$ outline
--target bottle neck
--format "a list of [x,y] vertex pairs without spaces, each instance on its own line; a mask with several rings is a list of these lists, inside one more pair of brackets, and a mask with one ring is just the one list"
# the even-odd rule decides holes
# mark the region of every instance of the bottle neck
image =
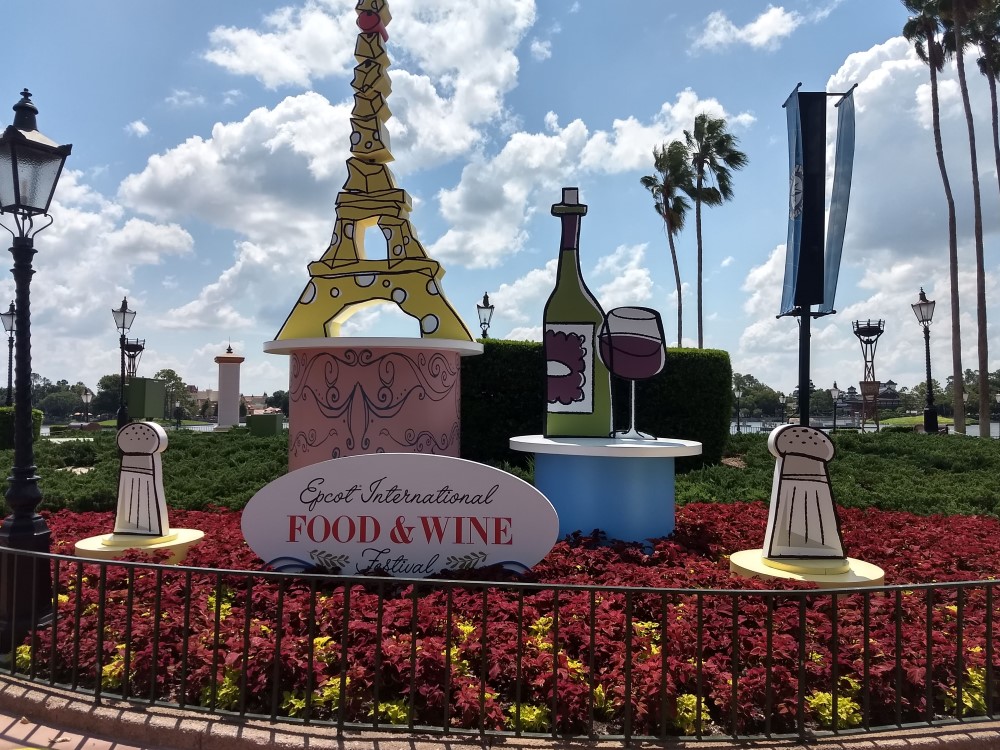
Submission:
[[579,245],[579,239],[582,215],[578,214],[565,214],[560,217],[561,221],[561,231],[560,249],[564,250],[571,249],[578,253]]
[[579,240],[581,221],[581,215],[564,215],[560,217],[562,228],[557,276],[557,283],[581,279],[579,264]]

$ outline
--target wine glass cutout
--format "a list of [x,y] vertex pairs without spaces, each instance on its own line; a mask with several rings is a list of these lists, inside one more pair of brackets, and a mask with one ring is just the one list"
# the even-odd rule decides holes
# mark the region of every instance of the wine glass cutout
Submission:
[[635,381],[654,377],[664,368],[666,355],[664,331],[659,313],[653,309],[641,307],[618,307],[609,311],[606,315],[599,334],[600,356],[610,372],[616,376],[630,381],[630,428],[626,431],[614,431],[612,437],[627,439],[651,439],[650,435],[639,432],[635,426],[636,411],[635,406]]

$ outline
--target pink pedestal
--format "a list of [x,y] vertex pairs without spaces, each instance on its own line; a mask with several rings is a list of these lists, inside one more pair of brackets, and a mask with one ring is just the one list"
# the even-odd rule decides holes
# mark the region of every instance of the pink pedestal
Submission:
[[290,354],[289,421],[289,470],[293,470],[333,458],[360,454],[411,452],[460,456],[460,356],[482,352],[481,345],[471,342],[412,339],[354,339],[326,338],[267,342],[265,352]]

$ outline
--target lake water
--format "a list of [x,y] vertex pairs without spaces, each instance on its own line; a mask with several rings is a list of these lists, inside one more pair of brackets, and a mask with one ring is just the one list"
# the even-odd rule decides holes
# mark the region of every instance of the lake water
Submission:
[[[763,432],[767,433],[778,426],[778,422],[763,422],[756,420],[740,420],[740,431],[744,433],[758,433]],[[811,426],[825,430],[831,430],[833,420],[812,418]],[[990,436],[994,439],[1000,438],[1000,422],[990,422]],[[966,426],[966,435],[972,437],[979,437],[979,424]],[[838,420],[838,429],[848,429],[855,426]],[[737,421],[732,421],[730,427],[731,434],[735,434],[737,430]],[[872,429],[873,425],[869,422],[868,429]]]

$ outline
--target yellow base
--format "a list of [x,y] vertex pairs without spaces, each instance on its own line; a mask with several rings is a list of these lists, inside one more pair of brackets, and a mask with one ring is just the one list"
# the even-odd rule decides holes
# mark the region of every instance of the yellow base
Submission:
[[198,530],[174,528],[167,536],[153,537],[109,534],[91,537],[78,541],[75,546],[76,556],[94,559],[116,559],[121,557],[129,550],[137,550],[142,552],[167,550],[170,554],[166,562],[170,564],[177,564],[183,560],[189,548],[203,539],[205,533]]
[[846,588],[884,585],[884,571],[875,565],[850,557],[843,561],[838,559],[826,560],[797,559],[793,562],[786,559],[779,560],[765,559],[761,549],[751,549],[734,553],[730,558],[730,571],[744,577],[759,577],[766,580],[783,579],[814,582],[819,588]]

